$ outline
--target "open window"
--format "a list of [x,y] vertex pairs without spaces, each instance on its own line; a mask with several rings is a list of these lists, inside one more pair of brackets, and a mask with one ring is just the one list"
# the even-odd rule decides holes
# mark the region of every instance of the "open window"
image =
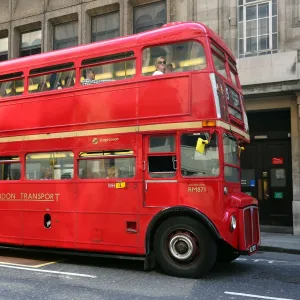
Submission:
[[154,178],[173,178],[176,174],[176,162],[177,164],[176,155],[176,142],[175,136],[151,136],[149,139],[147,159],[148,161],[148,173],[149,177]]

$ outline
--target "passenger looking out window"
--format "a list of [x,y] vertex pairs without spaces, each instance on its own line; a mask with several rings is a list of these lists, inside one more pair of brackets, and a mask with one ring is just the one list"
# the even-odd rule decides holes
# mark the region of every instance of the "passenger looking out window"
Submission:
[[142,61],[142,72],[143,76],[160,75],[179,72],[192,71],[197,71],[205,69],[207,65],[205,53],[204,48],[201,43],[193,41],[187,41],[178,43],[163,45],[145,48],[143,51]]
[[165,73],[166,63],[165,59],[161,56],[156,59],[156,64],[155,62],[156,71],[151,75],[163,75]]

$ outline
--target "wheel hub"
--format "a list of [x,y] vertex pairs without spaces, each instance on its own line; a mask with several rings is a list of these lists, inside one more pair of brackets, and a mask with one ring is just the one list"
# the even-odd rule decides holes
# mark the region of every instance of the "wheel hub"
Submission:
[[169,249],[172,256],[179,260],[186,260],[190,259],[193,255],[195,251],[196,248],[193,240],[190,236],[183,234],[177,234],[171,238],[169,242]]

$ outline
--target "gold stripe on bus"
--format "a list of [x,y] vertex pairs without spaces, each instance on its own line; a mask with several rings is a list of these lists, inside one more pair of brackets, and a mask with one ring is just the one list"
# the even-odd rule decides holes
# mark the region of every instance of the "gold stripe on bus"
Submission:
[[[89,130],[75,131],[55,133],[43,134],[29,135],[9,137],[4,137],[0,138],[0,143],[5,143],[27,141],[35,141],[42,140],[57,139],[79,137],[85,137],[99,135],[115,134],[128,133],[138,132],[157,131],[172,130],[185,129],[199,129],[203,127],[201,121],[194,122],[186,122],[176,123],[158,124],[148,125],[134,126],[111,128]],[[226,129],[231,130],[249,139],[249,135],[241,130],[222,121],[217,121],[216,124],[218,126]]]
[[228,130],[231,130],[239,134],[249,140],[250,140],[250,135],[245,132],[244,132],[236,127],[222,121],[217,121],[216,124],[218,126]]
[[163,130],[182,129],[193,129],[202,128],[202,122],[200,121],[196,122],[191,122],[175,123],[159,124],[149,125],[145,125],[139,126],[139,130],[137,130],[141,132],[148,131],[156,131]]

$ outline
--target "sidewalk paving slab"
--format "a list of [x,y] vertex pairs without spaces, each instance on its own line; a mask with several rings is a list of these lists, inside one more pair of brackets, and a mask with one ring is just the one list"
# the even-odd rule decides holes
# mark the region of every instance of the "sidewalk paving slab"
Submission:
[[260,251],[278,252],[294,254],[300,254],[300,236],[297,236],[290,234],[279,233],[261,232],[261,244],[258,249]]

